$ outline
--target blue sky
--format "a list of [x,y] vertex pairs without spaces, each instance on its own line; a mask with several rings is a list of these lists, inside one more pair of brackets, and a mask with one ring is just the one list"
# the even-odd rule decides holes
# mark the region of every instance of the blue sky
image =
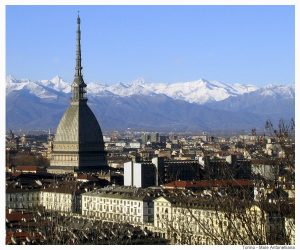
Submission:
[[17,78],[42,79],[49,79],[56,75],[60,75],[65,80],[72,81],[74,73],[75,59],[76,16],[79,9],[81,18],[83,70],[85,82],[95,81],[105,83],[129,82],[142,77],[148,82],[167,82],[188,81],[203,78],[210,80],[217,80],[229,83],[235,83],[263,85],[272,83],[293,84],[295,80],[295,45],[294,6],[289,6],[6,6],[6,71]]

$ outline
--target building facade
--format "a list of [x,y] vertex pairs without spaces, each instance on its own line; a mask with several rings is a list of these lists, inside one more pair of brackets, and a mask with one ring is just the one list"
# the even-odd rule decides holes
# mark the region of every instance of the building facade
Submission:
[[51,187],[41,191],[40,198],[41,202],[40,203],[40,205],[49,211],[53,211],[71,213],[76,213],[80,212],[81,208],[81,195],[82,191],[77,190],[73,188],[63,187],[55,188],[57,187]]
[[124,186],[132,186],[140,188],[140,187],[144,188],[145,187],[155,186],[156,184],[156,180],[155,176],[156,174],[156,170],[155,165],[149,162],[145,163],[141,162],[142,163],[138,163],[130,161],[131,162],[128,162],[124,163],[124,173],[125,171],[124,178]]
[[202,244],[206,245],[219,244],[231,245],[234,244],[243,245],[286,244],[292,244],[295,242],[294,231],[295,226],[293,219],[289,219],[279,214],[277,210],[270,204],[260,204],[250,203],[244,204],[241,202],[235,207],[232,206],[232,201],[222,204],[221,200],[185,198],[172,197],[159,197],[154,200],[154,226],[153,230],[160,234],[160,236],[170,240],[174,244]]
[[126,186],[145,187],[156,186],[173,181],[180,180],[196,180],[201,179],[202,173],[201,166],[198,161],[183,161],[165,160],[161,157],[156,157],[151,160],[152,161],[134,162],[132,161],[124,163],[124,185]]
[[153,223],[153,198],[148,196],[140,189],[134,188],[117,187],[108,189],[106,188],[95,190],[82,194],[82,215],[88,217],[96,219],[100,219],[106,221],[112,221],[118,223],[128,223],[136,225],[142,225],[150,223]]
[[39,207],[41,203],[41,197],[40,190],[38,189],[20,189],[10,188],[6,190],[6,208],[11,209],[19,210],[20,209],[33,209]]

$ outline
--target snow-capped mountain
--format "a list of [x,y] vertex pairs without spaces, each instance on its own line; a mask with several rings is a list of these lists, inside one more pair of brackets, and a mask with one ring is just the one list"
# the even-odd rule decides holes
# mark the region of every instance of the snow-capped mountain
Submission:
[[278,85],[270,84],[272,85],[268,85],[256,91],[256,93],[262,96],[268,96],[285,98],[287,99],[296,97],[295,96],[295,88],[294,86]]
[[[232,96],[237,96],[245,93],[249,93],[258,89],[254,86],[250,85],[233,84],[231,85],[216,81],[210,82],[206,80],[202,79],[196,81],[173,83],[147,83],[140,79],[131,83],[122,83],[110,85],[95,83],[88,83],[87,86],[88,95],[92,96],[115,95],[123,97],[135,95],[148,95],[163,94],[174,99],[188,101],[186,102],[201,104],[214,101],[220,101]],[[8,95],[12,91],[17,90],[26,89],[40,98],[55,98],[55,92],[71,93],[70,83],[65,82],[61,77],[57,76],[50,80],[31,81],[27,80],[23,81],[17,80],[11,75],[7,77],[7,85],[6,87]]]
[[63,80],[61,77],[57,76],[56,76],[50,80],[42,80],[40,81],[40,85],[48,87],[60,92],[69,93],[71,92],[71,85]]
[[209,102],[216,101],[220,101],[226,99],[231,96],[235,96],[251,92],[257,89],[255,86],[248,85],[244,86],[239,84],[235,84],[231,85],[216,81],[210,82],[204,79],[200,79],[200,80],[188,82],[167,84],[154,84],[148,85],[155,93],[160,94],[164,94],[172,98],[186,101],[192,103],[203,104]]
[[275,117],[278,119],[290,119],[295,117],[295,86],[277,85],[271,85],[260,88],[255,91],[238,96],[233,96],[219,102],[210,103],[209,107],[218,110],[243,113],[248,113],[261,115],[262,114],[269,119]]
[[275,111],[274,108],[276,106],[281,102],[291,101],[294,102],[295,98],[295,86],[291,85],[290,86],[286,85],[270,85],[263,87],[252,92],[237,96],[233,96],[219,102],[216,102],[210,105],[215,108],[219,108],[223,110],[229,110],[233,111],[242,110],[248,109],[254,111],[254,107],[261,111],[261,110],[266,109],[266,107],[270,106],[270,112]]
[[[275,122],[282,118],[289,119],[295,117],[295,86],[277,85],[271,85],[261,88],[250,85],[228,84],[216,81],[199,80],[190,82],[170,83],[147,83],[141,79],[129,83],[120,83],[111,85],[96,83],[87,83],[88,101],[89,105],[95,114],[103,129],[125,129],[129,127],[139,129],[147,129],[173,131],[220,130],[229,130],[259,128],[263,127],[267,119],[271,119]],[[70,102],[71,84],[57,76],[49,80],[32,81],[27,79],[18,80],[12,76],[7,76],[6,83],[6,120],[8,128],[56,128],[58,123]]]
[[57,76],[50,80],[48,80],[32,81],[27,79],[17,80],[13,77],[13,76],[9,75],[6,78],[6,93],[7,95],[11,93],[13,91],[22,91],[20,90],[26,91],[40,98],[45,99],[56,99],[60,93],[61,92],[66,93],[70,93],[71,89],[70,84],[66,82],[64,82],[61,78]]

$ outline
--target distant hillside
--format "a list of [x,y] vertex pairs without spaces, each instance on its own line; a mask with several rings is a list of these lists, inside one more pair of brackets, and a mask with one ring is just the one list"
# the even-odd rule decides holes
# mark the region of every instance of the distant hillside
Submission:
[[[254,86],[244,86],[240,84],[231,85],[218,82],[211,82],[202,79],[198,81],[182,83],[166,84],[161,83],[157,84],[140,81],[129,84],[122,83],[113,85],[108,85],[93,83],[88,83],[88,103],[95,114],[102,128],[106,130],[131,128],[173,131],[218,130],[235,130],[257,128],[263,128],[264,124],[267,119],[277,120],[281,118],[289,119],[295,116],[295,91],[294,86],[268,86],[260,89]],[[58,123],[69,103],[71,90],[70,84],[57,77],[50,80],[35,81],[25,80],[18,80],[8,75],[6,86],[6,116],[7,128],[56,128]]]

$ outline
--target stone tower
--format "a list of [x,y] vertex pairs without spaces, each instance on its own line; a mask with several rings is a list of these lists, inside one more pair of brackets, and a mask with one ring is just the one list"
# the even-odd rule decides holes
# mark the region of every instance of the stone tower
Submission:
[[87,104],[86,89],[86,85],[83,79],[81,61],[81,46],[80,42],[81,38],[80,23],[80,18],[78,14],[77,21],[76,56],[76,63],[74,80],[72,84],[72,95],[70,105],[64,114],[57,128],[53,143],[53,149],[50,162],[50,166],[47,172],[60,174],[61,173],[84,172],[94,172],[107,169],[108,167],[106,157],[106,153],[104,150],[104,145],[102,132],[98,122],[95,116]]

